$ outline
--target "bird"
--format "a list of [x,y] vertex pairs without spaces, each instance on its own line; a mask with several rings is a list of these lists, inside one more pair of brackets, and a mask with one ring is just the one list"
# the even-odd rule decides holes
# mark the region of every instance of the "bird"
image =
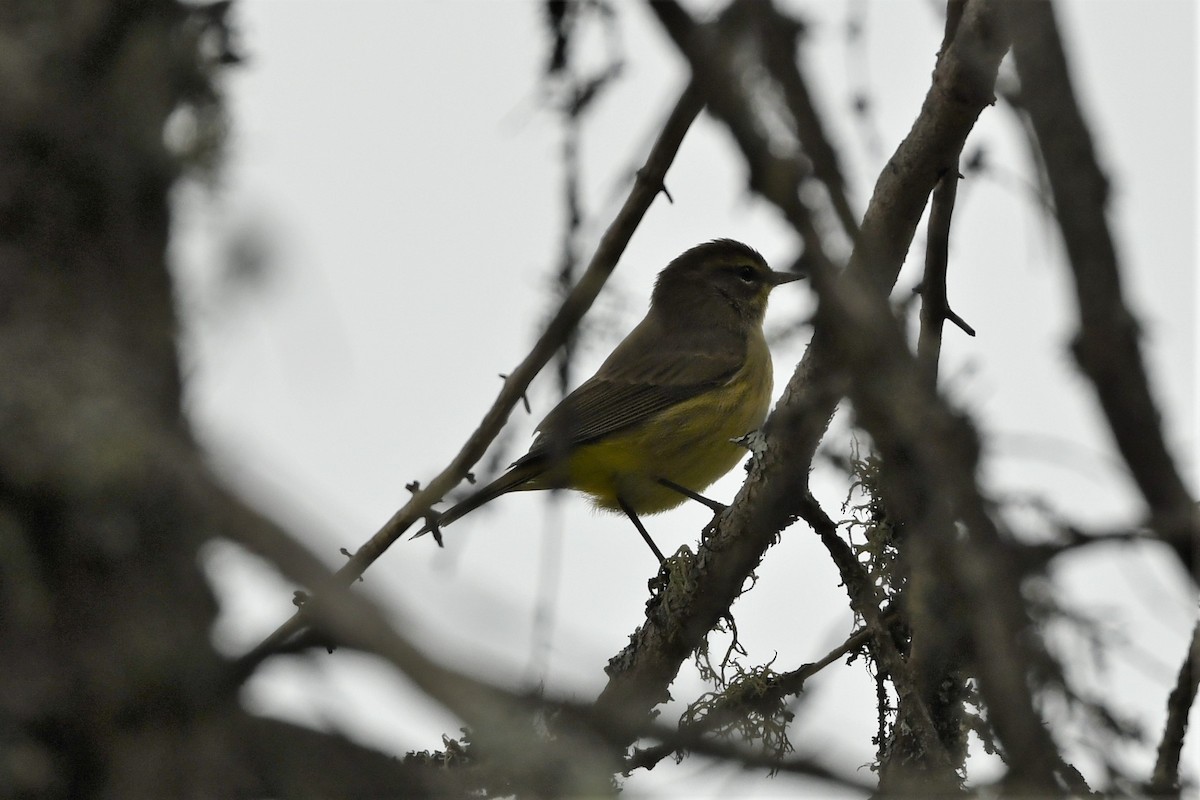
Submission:
[[746,451],[734,440],[760,428],[766,417],[773,388],[772,362],[762,327],[769,294],[774,287],[803,278],[802,274],[773,271],[756,249],[724,237],[693,246],[671,261],[657,276],[646,315],[616,347],[593,376],[563,398],[541,421],[530,449],[499,476],[445,511],[433,511],[414,538],[433,532],[441,545],[441,528],[507,492],[570,488],[588,495],[598,509],[626,514],[661,563],[666,561],[639,518],[674,508],[692,497],[719,512],[724,506],[699,494],[738,463]]

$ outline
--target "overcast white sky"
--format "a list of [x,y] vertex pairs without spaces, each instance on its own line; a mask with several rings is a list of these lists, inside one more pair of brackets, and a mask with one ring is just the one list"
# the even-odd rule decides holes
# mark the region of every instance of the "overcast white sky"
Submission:
[[[189,405],[198,433],[234,483],[336,565],[338,547],[356,548],[406,500],[405,483],[437,473],[478,423],[506,372],[523,357],[553,305],[549,291],[561,243],[560,127],[539,101],[539,76],[547,45],[533,3],[239,0],[236,13],[250,61],[230,79],[230,157],[217,191],[182,190],[176,258],[188,328]],[[950,302],[980,333],[972,340],[949,330],[942,373],[948,395],[976,415],[993,459],[984,477],[995,497],[1050,491],[1056,505],[1086,523],[1110,528],[1135,520],[1139,505],[1068,351],[1070,290],[1055,235],[1026,190],[1030,172],[1009,111],[986,111],[967,148],[986,146],[993,172],[963,182],[952,237]],[[447,549],[438,553],[428,540],[400,543],[369,571],[363,588],[395,611],[397,623],[444,658],[466,661],[488,677],[591,698],[604,683],[603,666],[639,624],[654,559],[625,520],[594,514],[580,497],[511,496],[447,530]],[[1114,185],[1112,219],[1167,427],[1181,463],[1196,487],[1196,107],[1196,11],[1189,0],[1079,1],[1059,4],[1078,87]],[[851,3],[787,3],[812,26],[805,61],[843,151],[854,203],[861,212],[880,167],[910,126],[927,87],[942,28],[930,2],[867,2],[865,47],[848,51],[843,30]],[[744,171],[719,126],[704,118],[691,131],[667,180],[675,203],[656,202],[591,316],[575,375],[584,378],[644,312],[653,276],[674,255],[700,241],[726,235],[750,243],[782,267],[796,243],[772,210],[746,193]],[[1079,609],[1105,615],[1124,639],[1095,686],[1157,726],[1196,611],[1195,600],[1172,561],[1152,553],[1126,550],[1091,557],[1061,575]],[[434,748],[459,725],[357,656],[340,654],[273,661],[247,691],[247,703],[265,712],[336,728],[395,751]],[[583,133],[583,168],[589,243],[602,231],[685,79],[684,65],[642,5],[619,2],[624,77],[600,100]],[[851,630],[837,575],[815,538],[797,525],[768,556],[757,587],[734,606],[749,661],[788,670],[821,656]],[[862,665],[829,670],[814,681],[792,742],[851,769],[872,760],[873,689]],[[233,653],[250,646],[289,614],[291,587],[229,548],[214,548],[209,564],[226,605],[218,640]],[[795,792],[797,782],[743,777],[696,760],[629,779],[632,795]],[[230,291],[221,270],[236,242],[265,242],[266,275],[253,288]],[[693,544],[708,512],[687,506],[648,521],[663,550]],[[549,372],[531,392],[534,414],[514,413],[509,454],[523,453],[533,426],[556,400]],[[781,331],[812,309],[804,284],[775,292],[767,327]],[[874,101],[877,152],[849,111],[852,90],[861,85]],[[775,348],[777,391],[802,353],[805,335]],[[737,469],[708,493],[730,499],[740,481]],[[702,685],[685,673],[674,696],[692,698]],[[842,490],[822,475],[824,500],[835,507]]]

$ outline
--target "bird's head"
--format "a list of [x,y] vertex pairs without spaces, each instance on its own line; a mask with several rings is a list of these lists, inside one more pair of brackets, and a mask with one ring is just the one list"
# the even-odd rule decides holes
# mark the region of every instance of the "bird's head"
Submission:
[[745,244],[729,239],[717,239],[686,250],[659,273],[650,305],[667,318],[690,317],[721,312],[727,304],[744,324],[761,325],[770,291],[775,287],[801,278],[801,274],[777,272],[771,269],[761,254]]

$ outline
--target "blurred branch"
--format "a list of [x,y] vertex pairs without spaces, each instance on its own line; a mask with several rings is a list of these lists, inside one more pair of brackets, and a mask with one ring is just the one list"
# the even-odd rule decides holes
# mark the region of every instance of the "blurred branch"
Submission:
[[[305,619],[324,640],[376,654],[400,671],[422,691],[472,726],[474,739],[490,757],[521,781],[554,780],[552,795],[594,794],[607,788],[619,765],[619,751],[595,747],[592,731],[562,728],[553,742],[546,742],[533,719],[543,703],[490,685],[435,663],[395,630],[374,603],[340,584],[335,575],[302,545],[215,480],[190,441],[131,415],[120,428],[126,445],[136,442],[140,459],[127,474],[107,478],[124,482],[123,498],[131,507],[145,502],[157,510],[159,523],[185,533],[185,523],[169,525],[175,518],[212,535],[224,535],[270,561],[288,577],[318,589],[315,598],[305,605]],[[398,779],[438,785],[439,775],[397,765],[395,760],[335,736],[279,727],[276,739],[258,740],[251,734],[271,732],[271,724],[240,714],[217,714],[217,698],[236,697],[236,685],[245,678],[245,665],[239,662],[206,672],[204,694],[213,709],[188,734],[197,743],[215,735],[236,743],[227,746],[240,760],[253,753],[253,771],[235,778],[262,780],[255,793],[287,797],[286,787],[306,776],[327,795],[340,793],[333,776],[345,778],[339,789],[349,791],[360,786],[362,795],[375,794]],[[145,677],[140,673],[128,679],[138,688]],[[357,768],[356,779],[346,779],[345,770]],[[117,415],[110,415],[105,426],[116,425]],[[145,483],[143,475],[155,475],[153,483]],[[301,764],[303,753],[315,761]],[[322,756],[331,762],[318,769]],[[195,786],[209,785],[197,778]]]
[[[714,24],[698,25],[681,6],[672,0],[648,4],[691,66],[694,82],[702,91],[708,110],[729,128],[748,166],[750,188],[772,202],[800,235],[806,249],[802,261],[829,262],[813,209],[801,198],[800,187],[813,174],[813,167],[799,147],[801,140],[797,117],[808,121],[806,132],[828,165],[819,174],[831,181],[825,185],[831,198],[840,197],[850,233],[857,229],[845,197],[834,151],[820,128],[810,104],[796,99],[799,93],[809,100],[795,63],[797,23],[777,13],[768,1],[742,0],[732,3]],[[792,93],[785,93],[770,70],[790,63]],[[770,135],[779,119],[790,119],[789,137]],[[799,103],[808,110],[798,115],[787,107],[785,98]],[[751,77],[767,86],[749,86]],[[765,30],[776,31],[768,40],[761,32]],[[782,49],[780,53],[768,56],[769,48]],[[762,66],[762,75],[748,65]]]
[[[336,574],[319,565],[307,551],[250,509],[218,490],[206,497],[203,508],[220,510],[218,520],[227,525],[235,540],[270,558],[284,573],[319,589],[305,605],[303,619],[323,641],[348,646],[381,657],[409,679],[421,691],[470,725],[473,742],[520,785],[534,786],[555,796],[606,793],[619,764],[616,751],[596,746],[591,733],[575,728],[558,727],[552,740],[543,736],[533,718],[543,705],[542,701],[510,692],[434,662],[395,629],[373,602],[344,586]],[[234,679],[244,678],[245,663],[234,664]]]
[[[628,198],[603,236],[587,268],[574,288],[565,299],[530,353],[507,377],[500,393],[478,427],[447,467],[424,488],[415,491],[413,497],[369,540],[360,547],[336,575],[339,585],[350,585],[408,528],[427,513],[431,506],[463,479],[504,425],[513,408],[523,397],[530,383],[569,336],[602,288],[644,215],[663,187],[666,173],[688,129],[702,107],[701,95],[690,83],[681,96],[635,181]],[[306,625],[302,613],[298,613],[242,658],[245,674]]]
[[1077,361],[1093,385],[1117,445],[1148,506],[1155,530],[1173,549],[1195,582],[1200,576],[1200,566],[1195,557],[1195,544],[1200,535],[1200,513],[1169,451],[1139,344],[1140,326],[1123,298],[1117,252],[1105,217],[1110,185],[1098,165],[1089,129],[1075,97],[1052,4],[1043,0],[1014,0],[1000,5],[1013,40],[1014,59],[1021,84],[1020,105],[1029,115],[1045,165],[1064,242],[1072,269],[1081,325],[1072,347]]
[[759,37],[764,40],[763,63],[782,90],[786,105],[791,114],[803,153],[811,160],[814,175],[824,186],[836,217],[848,239],[853,243],[858,233],[858,216],[851,204],[837,151],[828,135],[799,63],[800,44],[804,33],[803,25],[779,12],[769,1],[757,0],[756,11],[751,17]]
[[1180,794],[1180,778],[1179,771],[1180,757],[1188,724],[1188,716],[1200,689],[1200,621],[1198,621],[1191,639],[1188,651],[1180,668],[1176,685],[1170,694],[1167,705],[1167,718],[1157,753],[1157,758],[1152,777],[1147,789],[1151,795],[1178,798]]
[[[257,775],[254,783],[236,790],[204,792],[207,782],[201,775],[184,783],[198,796],[319,797],[380,797],[394,791],[396,786],[404,786],[411,796],[445,795],[457,788],[445,771],[402,762],[389,754],[371,749],[334,733],[321,732],[279,720],[247,717],[224,727],[218,727],[207,720],[199,725],[192,747],[209,746],[211,738],[226,741],[235,736],[245,763],[254,765]],[[162,786],[144,786],[145,797],[162,796]],[[183,757],[181,769],[186,770],[194,765],[195,757]]]
[[1076,525],[1068,523],[1055,523],[1056,531],[1059,537],[1057,541],[1042,543],[1022,543],[1020,557],[1026,562],[1028,571],[1037,571],[1044,570],[1049,562],[1063,555],[1076,552],[1081,549],[1095,546],[1129,544],[1134,546],[1161,541],[1147,528],[1100,530],[1085,530]]
[[[473,745],[480,745],[491,770],[497,769],[526,786],[537,786],[557,797],[595,791],[621,769],[615,760],[623,742],[643,737],[661,741],[668,752],[685,749],[751,766],[766,766],[773,770],[809,775],[856,789],[867,789],[864,785],[808,759],[777,760],[703,737],[703,730],[683,731],[649,723],[647,719],[622,708],[603,708],[515,692],[459,673],[430,660],[391,625],[368,599],[337,584],[334,574],[320,566],[306,550],[234,498],[214,487],[218,494],[204,498],[202,510],[224,509],[225,523],[236,522],[237,540],[274,561],[289,576],[325,589],[307,607],[306,619],[324,640],[378,655],[410,679],[423,692],[469,724]],[[860,631],[818,662],[778,677],[773,691],[780,697],[800,692],[804,680],[863,643],[865,632]],[[538,715],[551,715],[553,736],[542,736],[532,721]],[[562,781],[544,786],[539,781]]]

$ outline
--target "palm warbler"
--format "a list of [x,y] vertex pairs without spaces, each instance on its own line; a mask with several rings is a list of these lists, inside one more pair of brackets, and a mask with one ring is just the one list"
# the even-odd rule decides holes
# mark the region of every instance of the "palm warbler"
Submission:
[[674,260],[658,275],[647,315],[615,349],[594,375],[563,399],[539,425],[531,449],[500,476],[442,514],[415,535],[420,536],[456,520],[485,503],[507,492],[567,488],[588,494],[598,508],[626,513],[661,562],[664,558],[638,518],[673,508],[689,497],[720,508],[698,494],[739,462],[745,451],[732,440],[758,428],[765,419],[773,386],[772,363],[762,329],[769,291],[803,276],[772,271],[758,251],[727,238],[692,247]]

